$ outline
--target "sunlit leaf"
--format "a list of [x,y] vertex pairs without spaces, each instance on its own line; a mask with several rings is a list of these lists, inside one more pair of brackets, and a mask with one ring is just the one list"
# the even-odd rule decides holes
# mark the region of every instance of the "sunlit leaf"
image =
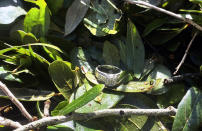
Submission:
[[93,35],[100,36],[105,36],[109,34],[115,34],[118,32],[116,28],[117,28],[116,25],[117,23],[120,19],[122,14],[120,10],[111,2],[113,1],[108,0],[104,0],[100,1],[96,0],[92,0],[90,7],[91,5],[90,10],[84,19],[84,24],[90,31]]
[[201,125],[202,121],[202,109],[201,111],[202,105],[202,94],[200,90],[194,87],[190,88],[179,104],[178,106],[178,110],[173,124],[172,131],[197,131]]
[[21,80],[14,75],[13,75],[11,71],[7,70],[2,66],[0,66],[0,79],[5,80],[11,81],[22,82]]
[[[34,34],[37,38],[41,38],[45,37],[46,32],[47,33],[50,23],[50,15],[49,10],[45,1],[43,0],[35,0],[37,1],[29,0],[25,0],[25,1],[33,3],[37,5],[38,7],[39,5],[39,9],[37,8],[31,8],[27,14],[24,20],[24,28],[25,32],[30,32]],[[43,42],[45,42],[44,40]]]
[[62,94],[67,100],[69,99],[70,95],[71,94],[73,90],[72,90],[74,86],[74,81],[75,75],[73,71],[71,63],[63,61],[56,61],[52,62],[49,66],[48,71],[49,69],[49,74],[56,87]]
[[22,2],[19,0],[1,0],[0,3],[1,7],[0,5],[0,25],[3,24],[10,24],[15,21],[18,17],[26,14],[26,12],[22,7]]
[[162,65],[157,65],[155,69],[151,72],[147,79],[148,80],[155,80],[154,83],[153,88],[146,93],[157,95],[162,94],[168,91],[168,85],[167,87],[164,83],[164,80],[169,78],[171,77],[171,73],[169,69],[166,67]]
[[90,56],[87,52],[86,50],[81,47],[76,47],[78,48],[74,48],[71,52],[71,60],[73,64],[81,68],[81,69],[84,68],[84,70],[94,72],[92,71],[96,68],[92,65],[92,61],[90,60]]
[[114,90],[124,92],[144,92],[149,91],[154,87],[153,83],[154,85],[154,81],[152,80],[150,81],[130,81],[129,83],[125,85],[123,84],[115,88],[112,89]]
[[[124,96],[123,94],[107,92],[103,92],[102,94],[95,99],[91,101],[87,104],[80,108],[75,111],[78,112],[83,113],[92,112],[98,110],[111,108],[112,107],[116,105]],[[85,86],[83,86],[79,87],[76,93],[76,94],[71,96],[71,100],[79,98],[80,96],[84,94],[87,90],[87,85],[90,89],[95,87],[92,87],[88,84],[86,82]]]
[[67,35],[71,33],[78,25],[81,22],[87,11],[90,3],[90,0],[74,0],[74,1],[68,9],[66,15],[65,30],[65,35]]
[[57,110],[52,111],[51,114],[54,115],[66,115],[71,112],[85,105],[89,102],[94,99],[101,93],[104,88],[104,85],[103,84],[97,85],[92,88],[86,92],[84,94],[73,101],[72,102],[61,109],[58,109],[56,106]]

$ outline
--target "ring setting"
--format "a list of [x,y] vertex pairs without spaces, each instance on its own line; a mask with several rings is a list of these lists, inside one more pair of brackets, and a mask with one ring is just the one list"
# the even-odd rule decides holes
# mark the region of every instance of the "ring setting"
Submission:
[[104,84],[109,87],[113,87],[119,84],[119,79],[122,72],[123,71],[119,68],[115,66],[111,65],[98,65],[95,70],[95,75],[97,79],[99,82]]

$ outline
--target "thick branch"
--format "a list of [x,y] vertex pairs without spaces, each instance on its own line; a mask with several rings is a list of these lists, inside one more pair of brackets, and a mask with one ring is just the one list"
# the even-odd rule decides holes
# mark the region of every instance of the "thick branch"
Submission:
[[58,116],[42,118],[42,119],[32,122],[17,129],[14,131],[26,131],[26,130],[38,128],[47,125],[54,125],[56,124],[65,122],[73,120],[86,120],[103,117],[108,116],[123,116],[140,115],[156,116],[169,115],[175,115],[177,111],[178,110],[172,107],[170,107],[166,109],[107,109],[91,112],[93,113],[73,113],[72,115],[68,116]]
[[7,85],[3,84],[0,80],[0,88],[9,98],[19,109],[26,118],[30,121],[32,121],[33,120],[31,115],[29,114],[25,108],[20,102],[12,93],[6,86]]
[[173,13],[173,12],[166,10],[162,8],[160,8],[158,7],[143,1],[139,1],[125,0],[127,3],[134,4],[142,5],[150,8],[155,10],[166,14],[181,20],[193,26],[199,30],[202,31],[202,27],[190,19],[186,18],[185,19],[182,15]]
[[164,79],[164,84],[170,84],[181,81],[185,80],[187,78],[194,78],[201,77],[202,75],[201,73],[186,73],[186,74],[174,76],[168,79]]
[[19,123],[6,118],[0,116],[0,125],[1,125],[14,128],[19,128],[23,126]]

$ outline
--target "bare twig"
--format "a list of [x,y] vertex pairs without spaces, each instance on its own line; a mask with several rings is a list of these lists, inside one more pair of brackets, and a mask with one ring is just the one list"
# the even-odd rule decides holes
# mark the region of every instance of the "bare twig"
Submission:
[[179,14],[176,14],[170,11],[166,10],[162,8],[160,8],[158,7],[143,1],[139,1],[125,0],[127,3],[134,4],[142,5],[150,8],[155,10],[166,14],[181,20],[193,26],[199,30],[202,31],[202,27],[190,19],[186,18]]
[[186,78],[194,78],[202,76],[202,74],[200,73],[188,73],[186,74],[174,76],[168,79],[164,79],[164,84],[170,84],[184,80]]
[[1,125],[13,128],[19,128],[23,126],[19,123],[6,118],[0,116],[0,125]]
[[192,44],[198,33],[199,32],[195,32],[195,33],[188,45],[183,57],[179,64],[176,68],[176,71],[173,73],[174,75],[177,74],[177,73],[184,62],[186,58],[186,57],[188,54],[188,52]]
[[71,115],[67,116],[62,116],[46,117],[36,121],[32,122],[17,129],[14,131],[26,131],[26,130],[38,128],[47,125],[53,125],[73,120],[86,120],[103,117],[108,116],[123,116],[140,115],[156,116],[169,115],[175,115],[177,111],[178,110],[173,107],[170,107],[166,109],[107,109],[91,112],[93,113],[72,113]]
[[7,86],[0,81],[0,88],[9,98],[19,109],[26,118],[30,121],[32,121],[33,120],[31,115],[29,114],[25,108],[20,102],[19,100],[18,102],[18,100],[7,87]]
[[46,100],[44,103],[44,115],[45,117],[49,116],[49,110],[51,102],[50,100]]

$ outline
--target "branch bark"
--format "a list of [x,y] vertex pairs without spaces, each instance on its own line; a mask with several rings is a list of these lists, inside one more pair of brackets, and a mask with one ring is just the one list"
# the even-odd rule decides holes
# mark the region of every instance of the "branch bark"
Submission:
[[0,125],[1,125],[13,128],[19,128],[23,126],[19,123],[6,118],[0,116]]
[[164,79],[164,84],[170,84],[181,81],[185,80],[187,78],[194,78],[201,77],[202,75],[201,73],[186,73],[186,74],[174,76],[168,79]]
[[29,121],[33,121],[32,117],[25,108],[20,102],[12,93],[7,87],[7,86],[0,81],[0,88],[9,98],[18,108],[21,112]]
[[183,57],[179,64],[176,68],[176,71],[173,73],[174,75],[177,74],[177,73],[184,62],[186,58],[186,57],[188,54],[190,48],[192,44],[198,33],[199,32],[195,32],[195,33],[188,45]]
[[49,110],[51,102],[50,100],[46,100],[44,103],[44,116],[47,117],[49,116]]
[[93,113],[72,113],[71,115],[67,116],[62,116],[46,117],[36,121],[32,122],[17,129],[14,131],[26,131],[31,129],[35,129],[44,126],[49,125],[53,125],[69,121],[74,120],[86,120],[103,117],[108,116],[124,116],[139,115],[156,116],[174,115],[175,115],[177,111],[178,110],[173,107],[169,107],[166,109],[107,109],[91,112]]
[[142,5],[150,8],[155,10],[166,14],[176,18],[185,22],[193,26],[199,30],[202,31],[202,27],[190,19],[186,18],[179,14],[174,13],[170,11],[164,9],[153,5],[143,1],[137,1],[125,0],[127,3],[134,4]]

